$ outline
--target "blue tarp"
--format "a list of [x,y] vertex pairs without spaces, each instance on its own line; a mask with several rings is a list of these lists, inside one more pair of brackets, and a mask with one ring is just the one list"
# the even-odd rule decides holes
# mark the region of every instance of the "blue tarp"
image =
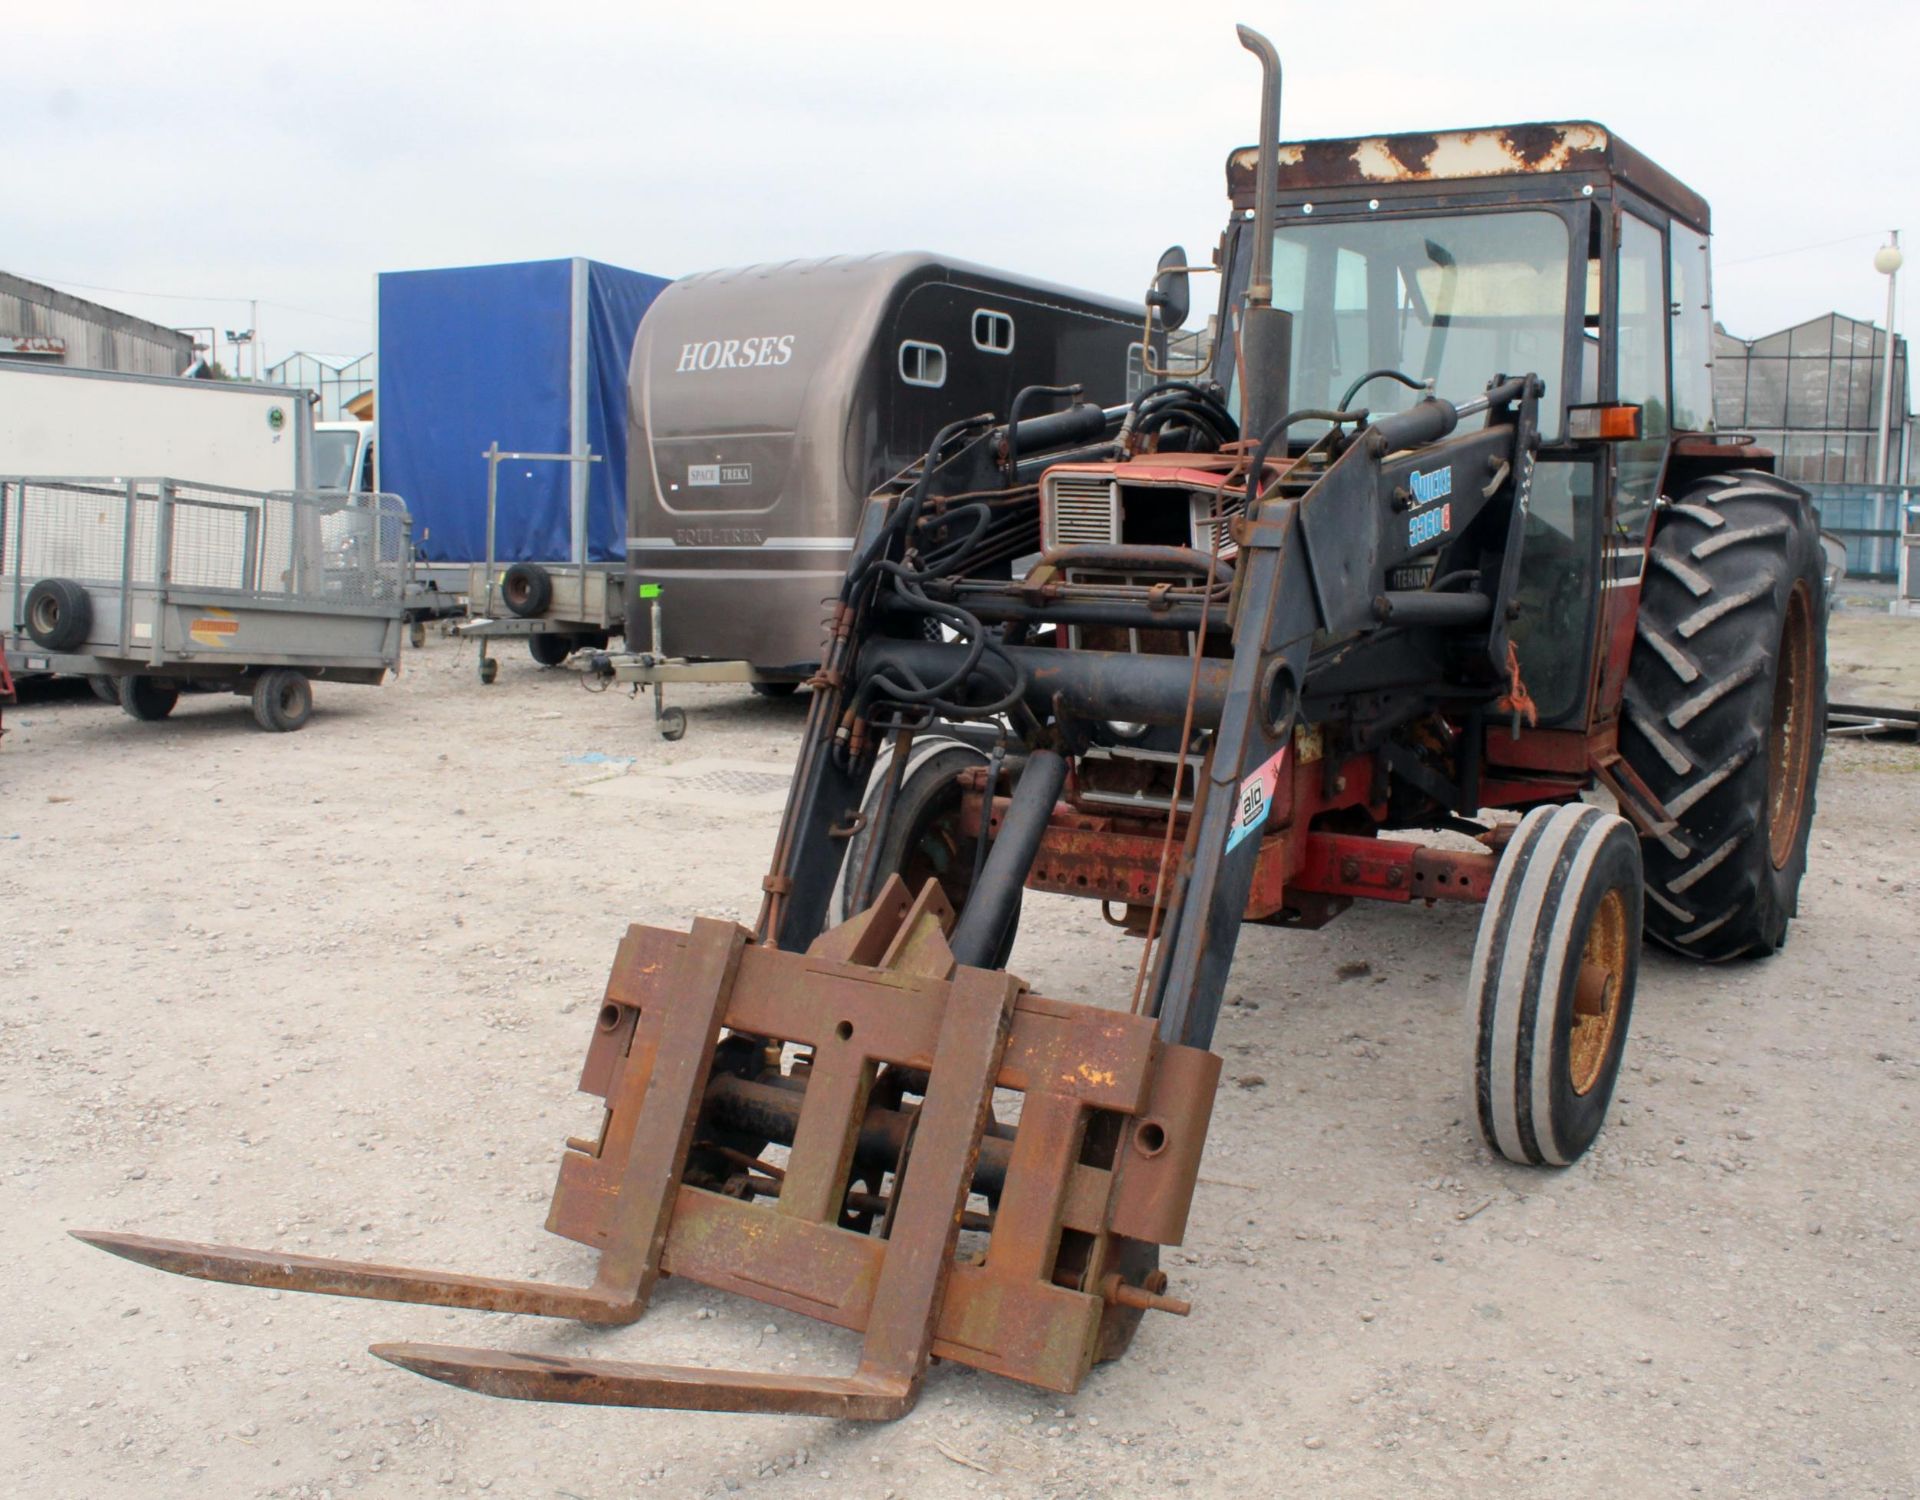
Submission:
[[[628,363],[640,318],[667,280],[600,262],[561,260],[380,274],[378,278],[379,360],[375,409],[381,486],[408,501],[420,554],[430,561],[469,562],[486,556],[486,448],[496,440],[503,450],[558,453],[590,447],[603,461],[588,466],[586,548],[589,561],[622,559],[626,532],[626,384]],[[499,560],[564,561],[574,556],[570,466],[563,463],[501,463],[495,551]],[[585,431],[575,434],[570,423],[577,347],[586,414]],[[584,284],[584,328],[573,329],[576,273]]]

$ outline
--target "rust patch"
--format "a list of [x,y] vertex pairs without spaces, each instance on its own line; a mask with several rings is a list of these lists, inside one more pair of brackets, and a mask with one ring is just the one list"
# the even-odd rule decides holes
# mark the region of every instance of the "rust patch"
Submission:
[[1383,138],[1383,143],[1387,155],[1401,166],[1408,177],[1425,177],[1439,144],[1439,138],[1432,134],[1413,133]]

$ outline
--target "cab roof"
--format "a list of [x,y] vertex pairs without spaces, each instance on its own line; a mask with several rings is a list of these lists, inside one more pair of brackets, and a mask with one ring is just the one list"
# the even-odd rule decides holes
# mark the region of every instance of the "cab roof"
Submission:
[[[1561,174],[1597,175],[1622,182],[1703,233],[1710,232],[1710,209],[1704,198],[1599,123],[1578,121],[1476,127],[1438,132],[1284,142],[1278,148],[1278,189],[1283,195],[1318,189],[1434,183]],[[1226,172],[1229,195],[1238,210],[1254,206],[1258,146],[1245,146],[1229,155]]]

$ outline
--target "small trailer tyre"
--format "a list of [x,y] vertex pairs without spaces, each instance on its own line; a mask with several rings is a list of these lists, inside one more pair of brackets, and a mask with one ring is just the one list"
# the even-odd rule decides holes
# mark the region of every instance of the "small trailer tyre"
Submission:
[[680,740],[685,735],[688,721],[684,709],[677,707],[667,707],[658,715],[658,731],[662,739],[671,742]]
[[120,700],[119,685],[114,677],[96,674],[87,676],[89,688],[97,699],[104,703],[118,704]]
[[1493,1151],[1519,1164],[1565,1166],[1580,1158],[1601,1130],[1618,1073],[1630,1022],[1641,942],[1643,893],[1640,844],[1631,826],[1619,817],[1579,803],[1535,809],[1521,822],[1499,863],[1480,924],[1468,985],[1474,1115],[1481,1137]]
[[424,621],[416,620],[410,623],[408,638],[410,647],[414,649],[424,648],[426,644],[427,633]]
[[311,717],[313,705],[311,685],[303,673],[289,668],[274,668],[265,672],[254,681],[251,694],[251,705],[254,718],[263,729],[278,732],[290,732],[302,728]]
[[537,618],[546,612],[552,601],[552,579],[546,569],[535,563],[514,563],[506,570],[501,586],[501,597],[510,613],[522,618]]
[[555,668],[561,665],[576,647],[578,637],[557,633],[534,634],[528,638],[529,654],[538,665],[545,668]]
[[136,675],[122,679],[119,694],[122,709],[130,716],[143,722],[156,722],[168,717],[177,705],[179,687],[168,679]]
[[482,685],[491,685],[496,681],[498,674],[498,661],[491,657],[482,657],[479,663],[478,670],[478,678]]
[[27,633],[36,644],[50,651],[72,651],[85,644],[92,625],[90,598],[79,583],[64,578],[47,578],[36,582],[27,593],[24,612]]

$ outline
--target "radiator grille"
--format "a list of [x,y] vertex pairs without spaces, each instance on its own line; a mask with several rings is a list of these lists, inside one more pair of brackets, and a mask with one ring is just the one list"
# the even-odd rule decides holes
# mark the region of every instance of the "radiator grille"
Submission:
[[1046,507],[1047,543],[1049,547],[1090,544],[1105,545],[1119,541],[1119,509],[1116,485],[1112,479],[1103,475],[1049,475]]
[[1229,502],[1227,511],[1217,519],[1213,516],[1214,496],[1206,493],[1195,493],[1190,500],[1192,546],[1202,553],[1215,552],[1228,559],[1237,553],[1237,545],[1231,537],[1231,525],[1244,508],[1244,501],[1237,498]]

